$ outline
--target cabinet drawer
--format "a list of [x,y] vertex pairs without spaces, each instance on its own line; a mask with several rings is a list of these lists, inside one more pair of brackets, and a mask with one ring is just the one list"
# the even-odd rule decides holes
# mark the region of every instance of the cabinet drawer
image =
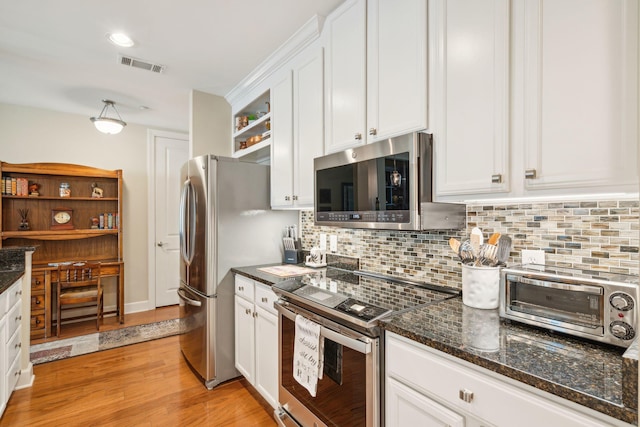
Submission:
[[12,310],[8,314],[6,321],[6,339],[8,340],[12,337],[16,330],[20,327],[22,316],[21,317],[20,304],[14,306]]
[[235,291],[236,295],[241,296],[246,299],[252,302],[254,301],[254,281],[246,277],[239,275],[235,275]]
[[21,298],[22,292],[22,279],[20,279],[14,283],[8,291],[8,307],[9,311]]
[[[519,427],[557,426],[570,427],[592,427],[606,425],[595,419],[554,402],[562,400],[555,396],[549,395],[549,399],[542,397],[533,391],[526,391],[527,385],[523,384],[521,388],[502,381],[482,372],[481,368],[472,368],[426,346],[391,334],[387,334],[386,347],[386,375],[398,380],[451,407],[471,414],[485,421],[500,426],[513,425],[513,420],[517,418]],[[467,400],[462,400],[466,394]]]
[[10,395],[14,389],[19,379],[21,373],[20,368],[20,359],[19,357],[14,360],[12,366],[11,364],[6,373],[6,379],[7,389]]
[[36,312],[32,311],[31,314],[30,320],[31,330],[35,330],[44,329],[45,327],[45,317],[44,310],[40,310]]
[[13,335],[10,340],[7,344],[7,357],[8,365],[11,365],[14,361],[19,356],[22,345],[21,344],[21,330],[22,329],[18,328]]
[[45,300],[44,302],[45,297],[44,294],[38,294],[36,295],[32,294],[31,299],[31,312],[33,312],[39,310],[43,310],[45,306]]
[[258,283],[255,283],[255,304],[274,314],[277,314],[277,312],[273,305],[277,298],[276,294],[272,291],[270,286]]
[[32,272],[31,283],[31,290],[32,294],[39,292],[44,292],[45,290],[45,272]]

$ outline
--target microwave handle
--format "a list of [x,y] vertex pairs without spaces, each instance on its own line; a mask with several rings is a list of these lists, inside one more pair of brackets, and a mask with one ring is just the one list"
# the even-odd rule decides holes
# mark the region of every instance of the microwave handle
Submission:
[[603,294],[603,289],[600,287],[588,285],[576,285],[565,283],[560,283],[529,278],[520,276],[508,276],[509,280],[531,285],[550,288],[557,289],[601,295]]

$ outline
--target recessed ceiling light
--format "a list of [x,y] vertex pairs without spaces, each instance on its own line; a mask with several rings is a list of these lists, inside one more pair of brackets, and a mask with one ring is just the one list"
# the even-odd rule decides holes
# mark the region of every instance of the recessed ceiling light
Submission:
[[108,32],[107,37],[113,44],[123,47],[130,47],[134,46],[134,42],[130,37],[123,33],[109,33]]

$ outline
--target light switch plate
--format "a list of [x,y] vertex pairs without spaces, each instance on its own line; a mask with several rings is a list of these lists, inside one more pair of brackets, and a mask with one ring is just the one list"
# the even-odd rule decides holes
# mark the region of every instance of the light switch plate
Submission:
[[336,252],[337,250],[337,235],[330,235],[330,251],[332,252]]
[[529,250],[523,249],[521,254],[522,258],[522,264],[532,264],[545,265],[545,252],[542,250]]
[[325,251],[326,251],[327,247],[326,234],[324,233],[320,233],[319,238],[319,246],[320,250]]

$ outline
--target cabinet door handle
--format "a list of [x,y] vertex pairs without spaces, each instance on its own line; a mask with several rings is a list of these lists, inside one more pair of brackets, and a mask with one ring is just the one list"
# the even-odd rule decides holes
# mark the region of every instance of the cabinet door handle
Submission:
[[285,196],[285,201],[290,201],[291,197],[290,199],[290,196]]
[[243,286],[239,286],[238,290],[241,292],[244,291],[244,287]]
[[16,343],[18,344],[15,344],[14,348],[17,349],[17,348],[21,348],[21,343]]
[[370,128],[369,131],[369,135],[373,136],[377,135],[377,129],[375,128]]
[[268,298],[264,297],[262,297],[261,300],[263,303],[267,303],[268,302]]
[[466,389],[462,389],[460,390],[459,391],[459,398],[464,401],[468,403],[471,403],[475,394],[471,391]]
[[538,176],[537,175],[536,169],[528,169],[526,170],[525,171],[525,179],[534,179]]
[[254,318],[257,318],[258,317],[258,313],[256,312],[254,312],[253,315]]
[[15,320],[16,322],[21,320],[22,318],[22,316],[20,315],[16,317]]
[[354,136],[355,140],[362,140],[362,134],[360,133],[356,133]]
[[251,310],[249,309],[245,309],[245,313],[249,315],[251,314]]
[[37,286],[40,285],[41,282],[39,281],[41,280],[35,279],[35,283],[33,283]]
[[41,322],[41,320],[40,319],[36,319],[35,321],[36,325],[40,324]]
[[293,195],[292,199],[295,201],[299,200],[298,199],[298,196],[297,195]]
[[491,181],[493,183],[502,183],[502,174],[494,174],[493,176],[492,174]]
[[37,305],[41,304],[41,301],[38,299],[37,298],[35,302]]

